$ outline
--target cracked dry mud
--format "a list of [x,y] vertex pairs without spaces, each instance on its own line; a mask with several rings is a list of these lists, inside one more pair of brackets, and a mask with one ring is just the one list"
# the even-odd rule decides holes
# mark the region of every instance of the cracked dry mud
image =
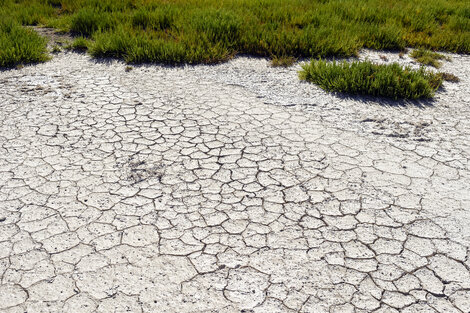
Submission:
[[[460,84],[447,84],[431,106],[386,106],[370,100],[339,97],[297,80],[298,66],[287,69],[270,68],[266,60],[239,58],[223,65],[184,67],[139,66],[128,72],[121,62],[99,63],[79,54],[60,54],[48,63],[0,73],[0,312],[424,312],[470,312],[470,163],[469,56],[457,56],[443,67],[461,78]],[[379,60],[378,54],[364,52],[370,58]]]

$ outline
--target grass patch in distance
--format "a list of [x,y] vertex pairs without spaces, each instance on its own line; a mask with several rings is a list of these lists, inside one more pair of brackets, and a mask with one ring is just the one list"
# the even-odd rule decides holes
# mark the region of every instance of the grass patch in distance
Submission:
[[225,61],[238,53],[273,58],[273,64],[287,65],[289,58],[348,57],[356,55],[361,48],[394,50],[399,51],[407,47],[416,47],[460,53],[470,53],[470,5],[468,0],[395,0],[391,1],[375,0],[321,0],[316,1],[298,0],[184,0],[173,1],[162,0],[0,0],[0,21],[9,18],[23,25],[44,25],[85,37],[90,40],[88,48],[92,55],[117,57],[135,63],[149,62],[166,63],[216,63]]
[[368,95],[379,97],[385,97],[395,99],[407,99],[430,98],[442,83],[442,78],[439,74],[435,74],[424,69],[415,70],[408,67],[403,67],[397,63],[380,65],[367,61],[361,62],[357,61],[349,63],[345,61],[339,62],[329,62],[321,60],[313,60],[309,63],[302,66],[302,69],[299,74],[300,79],[308,81],[320,86],[324,90],[351,94]]

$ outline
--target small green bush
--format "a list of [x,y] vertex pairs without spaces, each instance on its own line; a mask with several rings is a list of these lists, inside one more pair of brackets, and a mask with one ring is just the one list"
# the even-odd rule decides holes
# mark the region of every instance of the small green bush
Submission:
[[0,24],[0,67],[12,67],[19,64],[33,63],[46,61],[48,59],[46,45],[46,40],[31,29],[26,29],[11,21],[2,21]]
[[443,81],[440,75],[426,71],[422,68],[418,70],[414,70],[409,67],[403,67],[396,63],[385,65],[380,65],[372,63],[368,61],[364,62],[327,62],[323,60],[312,60],[311,63],[303,65],[302,70],[299,74],[300,78],[318,85],[325,90],[353,94],[369,95],[397,99],[401,98],[408,99],[427,98],[432,97]]

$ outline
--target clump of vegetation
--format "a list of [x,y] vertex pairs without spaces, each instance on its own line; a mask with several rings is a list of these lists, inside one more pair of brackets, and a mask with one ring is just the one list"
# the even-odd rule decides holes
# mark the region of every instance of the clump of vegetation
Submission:
[[78,37],[74,39],[71,44],[71,49],[77,51],[86,51],[88,48],[89,42],[86,38],[82,37]]
[[92,55],[117,57],[133,62],[186,63],[214,63],[226,60],[238,53],[274,58],[273,64],[288,64],[289,58],[313,57],[347,57],[356,55],[361,48],[401,50],[408,46],[462,53],[470,53],[470,7],[467,0],[396,0],[392,1],[372,0],[321,0],[316,1],[296,0],[183,0],[176,1],[156,0],[0,0],[0,21],[10,17],[22,25],[45,25],[82,36],[90,40],[87,46]]
[[288,67],[294,64],[297,60],[295,57],[284,56],[278,57],[274,56],[271,61],[271,65],[274,67]]
[[318,85],[324,90],[344,93],[376,96],[397,99],[402,98],[407,99],[428,98],[433,96],[435,91],[439,88],[442,82],[442,77],[438,74],[427,71],[422,68],[418,70],[414,70],[409,67],[404,67],[396,63],[384,65],[375,64],[369,61],[361,62],[327,62],[323,60],[313,60],[308,64],[303,65],[302,70],[299,74],[300,78]]
[[443,80],[450,82],[451,82],[455,83],[460,82],[460,78],[453,74],[445,72],[440,72],[439,74]]
[[60,45],[56,44],[52,47],[52,53],[58,53],[62,51],[62,49]]
[[94,8],[85,7],[72,16],[70,28],[70,32],[84,36],[91,36],[95,32],[99,30],[104,30],[109,29],[113,27],[115,23],[111,13],[105,12],[100,11]]
[[67,40],[67,41],[63,43],[65,49],[70,50],[72,50],[76,52],[85,52],[87,51],[90,44],[90,40],[82,36],[77,37],[73,38],[73,40]]
[[413,58],[418,62],[424,65],[428,65],[432,66],[436,68],[441,68],[442,64],[443,63],[438,60],[445,60],[450,61],[450,58],[449,58],[442,54],[428,50],[420,48],[421,49],[416,49],[411,52],[410,55]]
[[124,59],[128,63],[139,63],[150,62],[174,64],[181,63],[214,63],[229,59],[233,55],[233,51],[228,49],[221,43],[211,44],[210,39],[204,36],[200,37],[188,37],[180,41],[159,39],[153,37],[145,31],[139,30],[128,33],[123,27],[119,27],[115,32],[98,32],[93,37],[94,40],[89,48],[90,54],[96,57],[115,57]]
[[14,67],[23,64],[47,61],[48,58],[46,44],[46,40],[32,30],[23,27],[12,21],[5,21],[0,20],[0,67]]

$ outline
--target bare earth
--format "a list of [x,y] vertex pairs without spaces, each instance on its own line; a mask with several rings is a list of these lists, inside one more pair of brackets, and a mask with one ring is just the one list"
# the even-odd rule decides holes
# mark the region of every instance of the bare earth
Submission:
[[[299,65],[288,69],[271,68],[264,59],[238,58],[223,65],[184,67],[139,66],[127,71],[123,62],[96,62],[85,55],[61,53],[48,63],[0,72],[0,312],[451,312],[470,313],[470,56],[456,56],[442,68],[462,78],[460,84],[446,83],[434,102],[390,105],[365,98],[348,98],[332,95],[297,79]],[[382,62],[377,53],[364,51],[363,56]],[[390,61],[411,62],[394,54],[386,54]]]

